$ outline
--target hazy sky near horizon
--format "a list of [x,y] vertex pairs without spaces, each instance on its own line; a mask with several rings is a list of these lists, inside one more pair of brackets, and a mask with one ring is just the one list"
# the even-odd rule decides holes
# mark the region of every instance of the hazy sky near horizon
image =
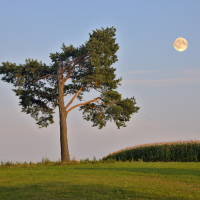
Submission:
[[[184,140],[200,140],[200,94],[199,90],[200,86],[200,28],[199,24],[200,14],[199,10],[200,6],[200,0],[169,0],[165,1],[151,0],[138,1],[134,0],[87,0],[83,1],[79,0],[70,1],[66,0],[0,0],[1,9],[0,16],[0,64],[6,61],[24,64],[26,58],[32,58],[47,64],[52,63],[49,57],[50,53],[60,52],[63,41],[67,46],[71,44],[77,47],[87,41],[92,30],[114,26],[117,30],[116,35],[116,42],[119,43],[120,48],[117,54],[119,61],[112,66],[116,68],[116,76],[123,78],[122,85],[118,89],[123,98],[134,96],[140,109],[138,113],[133,115],[126,128],[118,129],[114,122],[108,122],[106,127],[100,130],[96,127],[91,127],[92,123],[82,119],[82,113],[77,109],[70,112],[67,121],[69,149],[71,158],[82,159],[95,157],[99,159],[108,154],[127,147],[148,143]],[[56,160],[60,158],[59,124],[58,109],[55,114],[55,123],[46,128],[39,129],[35,121],[31,116],[21,112],[18,98],[12,90],[13,86],[0,80],[0,161],[40,161],[42,157],[47,157],[51,160]],[[179,37],[184,37],[188,43],[188,48],[183,52],[179,52],[174,49],[174,40]],[[84,101],[93,99],[96,93],[85,95]],[[70,99],[66,98],[66,102]]]

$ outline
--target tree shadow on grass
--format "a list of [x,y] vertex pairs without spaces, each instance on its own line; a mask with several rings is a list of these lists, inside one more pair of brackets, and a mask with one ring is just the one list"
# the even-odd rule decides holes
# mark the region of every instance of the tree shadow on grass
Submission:
[[[156,196],[150,193],[143,191],[138,192],[130,189],[122,188],[111,186],[106,186],[102,184],[86,184],[82,185],[78,183],[77,184],[73,184],[62,181],[56,181],[54,182],[42,183],[25,186],[25,185],[18,186],[14,186],[0,187],[0,199],[5,200],[18,200],[16,199],[25,200],[64,200],[119,200],[123,200],[128,199],[126,200],[157,199],[167,199],[174,200],[181,199],[171,196],[165,196],[168,194],[162,195],[158,195]],[[180,198],[183,199],[185,198]]]
[[140,168],[127,168],[123,167],[119,168],[115,167],[116,168],[79,168],[77,167],[73,169],[84,170],[106,170],[104,171],[109,170],[121,172],[128,172],[145,173],[153,174],[166,175],[185,175],[196,176],[200,176],[200,170],[184,169],[166,168]]

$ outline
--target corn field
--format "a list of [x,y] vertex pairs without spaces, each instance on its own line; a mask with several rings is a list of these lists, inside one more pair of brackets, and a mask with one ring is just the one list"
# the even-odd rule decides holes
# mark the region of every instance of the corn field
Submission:
[[200,141],[178,141],[176,142],[160,143],[156,143],[137,146],[120,150],[120,151],[112,153],[107,156],[103,158],[103,160],[112,159],[114,159],[118,161],[136,161],[140,160],[146,162],[162,161],[167,162],[199,162],[200,160]]

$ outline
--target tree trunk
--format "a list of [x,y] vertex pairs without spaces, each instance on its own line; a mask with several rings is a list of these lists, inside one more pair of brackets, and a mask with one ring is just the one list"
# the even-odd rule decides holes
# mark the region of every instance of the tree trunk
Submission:
[[61,161],[64,162],[68,162],[70,161],[68,145],[67,132],[66,117],[67,119],[66,111],[61,108],[63,107],[59,106],[60,123],[60,137],[61,153]]
[[62,69],[60,61],[58,64],[58,73],[59,77],[58,81],[59,99],[59,108],[60,126],[60,136],[61,154],[61,161],[64,162],[69,162],[70,160],[68,145],[67,132],[67,123],[66,125],[67,113],[64,105],[64,101],[63,80]]

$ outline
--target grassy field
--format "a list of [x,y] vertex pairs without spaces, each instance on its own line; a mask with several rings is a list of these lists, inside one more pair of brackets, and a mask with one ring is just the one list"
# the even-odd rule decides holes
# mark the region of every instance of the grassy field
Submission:
[[117,162],[119,163],[107,164],[83,164],[73,165],[22,167],[4,167],[0,168],[0,200],[13,200],[18,199],[23,200],[44,200],[55,199],[60,200],[64,199],[71,200],[106,200],[129,199],[133,200],[146,199],[167,199],[174,200],[178,199],[183,200],[196,199],[200,200],[200,163],[196,163],[154,162],[149,163],[145,162]]

